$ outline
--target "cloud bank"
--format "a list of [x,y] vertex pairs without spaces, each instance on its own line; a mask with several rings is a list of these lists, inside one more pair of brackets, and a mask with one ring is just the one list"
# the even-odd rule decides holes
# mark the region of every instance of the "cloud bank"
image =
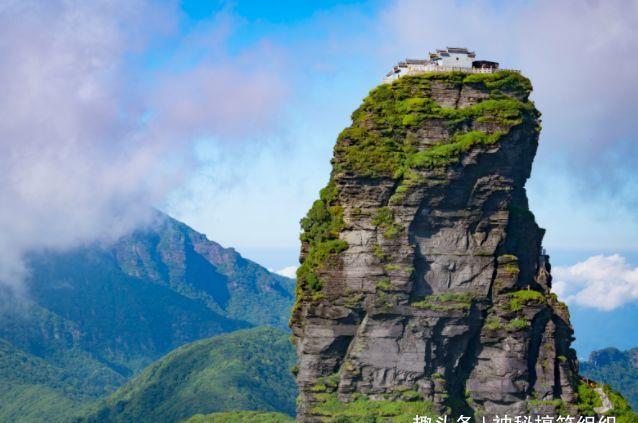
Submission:
[[[23,254],[36,248],[68,248],[98,239],[114,239],[149,219],[148,206],[161,204],[167,193],[187,175],[193,138],[222,135],[225,139],[237,140],[269,125],[285,94],[276,71],[276,56],[268,46],[262,44],[231,56],[223,49],[225,33],[218,30],[232,20],[222,13],[181,44],[162,58],[170,62],[159,71],[150,71],[144,54],[169,37],[179,38],[178,25],[179,10],[173,4],[131,0],[85,2],[79,1],[26,1],[0,2],[0,106],[0,283],[17,288],[25,273]],[[192,59],[180,68],[170,66],[171,55],[185,55],[194,50],[204,52],[205,59]],[[246,61],[261,58],[255,67],[242,66]]]
[[591,257],[584,261],[568,267],[553,267],[552,271],[554,279],[553,289],[559,297],[569,303],[606,311],[610,311],[638,300],[638,267],[632,267],[623,256],[615,254],[609,256],[599,255]]
[[288,266],[279,270],[278,269],[275,273],[280,274],[278,275],[284,276],[290,278],[296,278],[296,272],[299,266],[295,265],[291,266]]

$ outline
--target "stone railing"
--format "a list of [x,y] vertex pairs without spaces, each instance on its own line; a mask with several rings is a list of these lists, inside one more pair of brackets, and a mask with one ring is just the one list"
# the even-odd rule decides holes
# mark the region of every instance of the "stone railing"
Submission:
[[478,73],[492,73],[504,70],[520,73],[520,70],[510,69],[475,68],[458,67],[440,66],[428,66],[427,68],[420,66],[422,67],[416,68],[408,69],[399,73],[395,73],[389,76],[383,77],[383,83],[390,83],[403,76],[410,75],[415,75],[432,72],[449,72]]

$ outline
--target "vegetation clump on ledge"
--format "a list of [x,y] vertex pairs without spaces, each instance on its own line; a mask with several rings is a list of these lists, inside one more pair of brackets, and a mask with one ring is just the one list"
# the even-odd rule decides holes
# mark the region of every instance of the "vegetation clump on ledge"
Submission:
[[434,311],[452,311],[456,310],[461,311],[468,311],[471,307],[473,295],[470,293],[442,293],[444,294],[429,295],[420,301],[412,303],[412,306],[417,308],[433,310]]
[[498,141],[504,132],[499,131],[489,134],[479,131],[471,131],[459,134],[455,134],[448,142],[442,142],[430,148],[416,153],[409,158],[408,165],[412,168],[417,168],[432,167],[445,164],[446,165],[458,162],[461,154],[468,151],[473,147],[480,144],[485,145],[493,144]]
[[546,302],[545,296],[540,292],[529,289],[524,290],[520,290],[509,294],[510,299],[509,302],[509,311],[520,311],[523,307],[523,305],[532,302]]
[[376,285],[376,288],[382,291],[391,291],[393,288],[390,279],[386,278],[379,280]]
[[301,241],[308,243],[308,252],[303,262],[297,271],[297,298],[299,299],[313,293],[319,292],[324,284],[316,273],[331,259],[349,246],[345,241],[338,239],[339,233],[344,228],[343,209],[337,202],[337,188],[332,182],[320,192],[320,200],[316,200],[308,213],[301,221],[302,232]]
[[495,315],[490,315],[486,318],[484,327],[488,330],[495,331],[503,329],[512,332],[516,332],[523,329],[530,327],[530,322],[524,319],[518,317],[513,319],[508,322],[501,320],[501,318]]
[[515,318],[508,323],[507,328],[508,330],[515,331],[523,329],[529,327],[530,325],[529,321],[519,318]]
[[394,222],[394,216],[392,210],[388,207],[381,207],[372,219],[372,224],[377,227],[383,230],[383,236],[390,239],[395,237],[399,235],[403,228],[398,224]]
[[490,90],[504,91],[509,92],[522,98],[527,98],[532,89],[531,82],[517,72],[507,71],[501,71],[501,72],[481,74],[471,74],[466,76],[463,81],[466,84],[475,84],[479,86],[482,86]]

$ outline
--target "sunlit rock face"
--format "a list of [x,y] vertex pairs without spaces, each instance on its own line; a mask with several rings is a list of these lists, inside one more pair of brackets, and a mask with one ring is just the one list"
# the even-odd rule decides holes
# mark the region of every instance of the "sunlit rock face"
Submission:
[[567,308],[551,292],[550,263],[542,248],[543,231],[529,210],[525,187],[537,148],[540,114],[528,98],[532,84],[518,73],[504,71],[490,74],[437,73],[409,76],[375,88],[352,115],[353,123],[340,134],[335,147],[331,180],[302,222],[301,266],[298,273],[297,300],[291,322],[298,354],[299,422],[331,421],[341,414],[354,415],[364,406],[389,417],[430,412],[475,415],[553,413],[574,407],[578,364],[570,345],[573,333]]

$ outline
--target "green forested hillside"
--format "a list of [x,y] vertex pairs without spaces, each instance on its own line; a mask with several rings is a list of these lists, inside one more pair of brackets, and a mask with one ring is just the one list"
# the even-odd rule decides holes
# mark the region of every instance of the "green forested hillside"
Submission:
[[592,352],[588,360],[580,363],[580,371],[582,375],[589,378],[609,385],[625,397],[634,410],[638,410],[638,347],[624,352],[614,348],[608,348],[601,350]]
[[256,423],[290,423],[295,422],[293,418],[285,414],[280,413],[268,412],[237,411],[239,412],[227,412],[213,413],[205,415],[196,415],[184,422],[186,423]]
[[4,375],[0,388],[0,421],[47,421],[53,414],[63,419],[70,418],[75,410],[79,409],[90,400],[94,385],[76,377],[71,373],[53,365],[42,359],[19,350],[7,342],[0,340],[0,374]]
[[[231,333],[192,343],[175,350],[146,368],[142,373],[97,406],[81,422],[177,422],[198,414],[207,414],[220,411],[249,410],[276,411],[293,415],[295,407],[296,386],[290,370],[295,361],[295,353],[286,333],[272,328],[261,327]],[[237,419],[239,415],[233,414],[202,421],[246,421]]]
[[285,328],[293,298],[293,282],[245,259],[232,249],[224,248],[183,224],[158,212],[152,224],[111,244],[95,244],[63,252],[41,251],[28,256],[29,272],[26,297],[2,300],[0,312],[0,420],[9,415],[11,421],[57,421],[115,390],[153,361],[177,347],[196,340],[257,325],[268,325]]

